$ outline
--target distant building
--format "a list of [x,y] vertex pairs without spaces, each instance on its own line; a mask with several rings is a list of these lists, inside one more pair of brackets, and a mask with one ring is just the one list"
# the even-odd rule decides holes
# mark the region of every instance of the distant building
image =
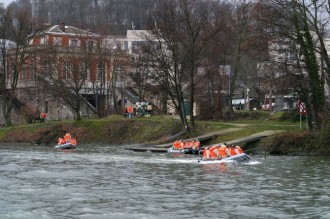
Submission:
[[[72,119],[74,115],[71,109],[67,106],[63,105],[63,102],[50,96],[44,95],[43,91],[39,87],[37,78],[41,77],[50,81],[54,79],[72,80],[74,71],[87,69],[85,77],[86,77],[85,83],[81,91],[82,103],[82,114],[88,114],[95,110],[97,101],[106,101],[106,98],[100,98],[100,96],[107,94],[109,87],[109,82],[111,79],[111,65],[113,53],[107,53],[103,38],[97,34],[71,26],[67,26],[63,21],[59,25],[47,26],[45,30],[35,36],[30,42],[29,51],[26,56],[24,65],[19,73],[19,77],[16,96],[18,101],[32,111],[45,111],[47,114],[47,119]],[[10,74],[12,66],[8,66],[8,75],[7,82],[11,80]],[[10,60],[10,50],[8,50],[9,58]],[[21,120],[15,122],[21,123]]]
[[[4,61],[7,61],[2,57],[6,56],[6,54],[7,50],[15,47],[16,45],[16,43],[12,41],[3,39],[0,39],[0,47],[3,52],[0,52],[0,72],[4,72],[4,68],[3,70],[5,64]],[[2,53],[4,52],[5,54]]]

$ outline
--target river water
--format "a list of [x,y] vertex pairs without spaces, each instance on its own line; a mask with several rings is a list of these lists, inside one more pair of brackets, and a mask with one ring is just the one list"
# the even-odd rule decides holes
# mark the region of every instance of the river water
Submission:
[[275,156],[262,157],[252,156],[253,162],[242,165],[231,163],[207,165],[197,164],[197,156],[191,155],[173,156],[169,154],[127,151],[124,147],[83,145],[74,151],[56,151],[50,146],[0,146],[0,218],[38,219],[59,218],[105,219],[112,218],[139,218],[143,219],[166,218],[319,218],[330,218],[330,157],[312,156],[279,157]]

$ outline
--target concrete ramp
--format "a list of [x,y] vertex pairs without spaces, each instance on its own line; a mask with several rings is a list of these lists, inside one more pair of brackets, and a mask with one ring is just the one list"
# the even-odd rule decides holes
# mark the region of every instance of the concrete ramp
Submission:
[[[244,137],[237,139],[225,142],[228,144],[235,144],[239,145],[251,142],[257,141],[265,137],[268,137],[275,134],[283,132],[283,130],[269,130],[265,131],[258,133],[245,137]],[[223,141],[222,143],[224,143]]]

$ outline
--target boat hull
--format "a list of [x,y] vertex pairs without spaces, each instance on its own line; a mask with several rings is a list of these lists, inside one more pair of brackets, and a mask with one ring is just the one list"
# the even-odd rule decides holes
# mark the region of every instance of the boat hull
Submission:
[[229,157],[228,157],[218,160],[198,160],[198,163],[203,164],[214,164],[218,163],[231,162],[231,161],[239,163],[245,162],[249,162],[251,160],[249,156],[247,154],[243,153],[241,154],[236,155]]
[[65,143],[67,144],[55,145],[55,149],[76,149],[76,145],[74,145],[70,143]]

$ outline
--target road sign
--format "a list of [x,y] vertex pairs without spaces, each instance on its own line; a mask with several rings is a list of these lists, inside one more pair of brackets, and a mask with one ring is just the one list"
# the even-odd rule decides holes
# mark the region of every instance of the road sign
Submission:
[[299,99],[299,113],[302,114],[306,114],[307,113],[305,103],[300,101]]

